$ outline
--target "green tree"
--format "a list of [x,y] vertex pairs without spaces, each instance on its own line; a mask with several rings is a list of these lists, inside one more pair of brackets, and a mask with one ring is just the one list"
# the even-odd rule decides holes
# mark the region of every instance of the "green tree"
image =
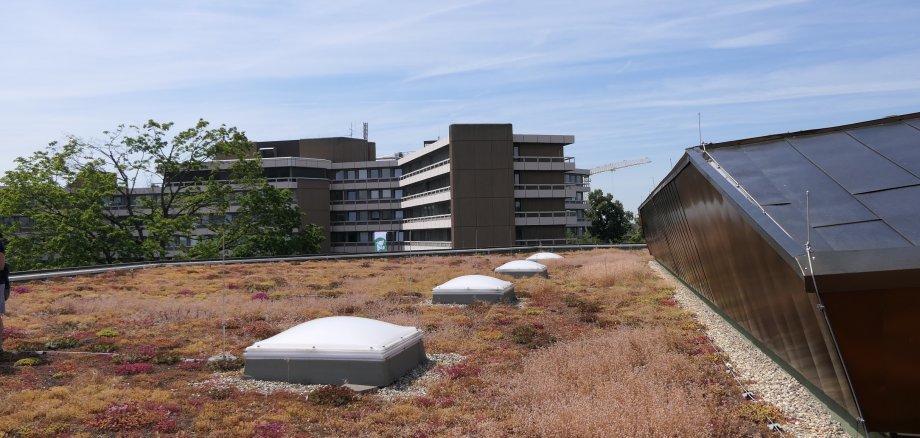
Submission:
[[112,262],[133,256],[136,252],[129,235],[105,218],[115,187],[114,175],[103,170],[101,160],[80,160],[80,149],[71,144],[60,145],[52,142],[46,150],[37,152],[28,158],[16,158],[16,167],[0,180],[5,187],[0,198],[0,216],[11,218],[28,218],[24,221],[12,221],[3,232],[8,237],[11,260],[18,269],[32,269],[61,266],[77,266]]
[[199,121],[194,127],[172,134],[173,124],[150,121],[142,126],[120,126],[100,141],[91,141],[71,136],[63,146],[55,143],[27,158],[17,158],[16,167],[0,179],[0,185],[5,185],[0,200],[0,217],[29,219],[22,221],[10,221],[0,227],[9,240],[9,253],[19,269],[83,265],[163,258],[171,251],[176,255],[214,256],[214,243],[190,252],[189,244],[202,215],[227,214],[233,197],[239,195],[241,212],[234,224],[238,239],[230,241],[226,248],[230,254],[259,255],[317,251],[323,230],[300,225],[300,213],[291,205],[289,193],[272,188],[261,175],[261,161],[243,132],[227,127],[209,128],[207,122]]
[[588,194],[589,207],[586,211],[586,216],[592,222],[589,231],[592,236],[602,242],[613,243],[623,241],[624,237],[632,230],[633,213],[625,210],[621,202],[614,199],[610,193],[605,194],[601,189],[596,189]]
[[[200,120],[192,127],[170,136],[174,123],[159,123],[152,120],[141,126],[120,126],[114,131],[105,131],[106,139],[100,142],[71,137],[69,142],[74,148],[83,152],[85,160],[100,160],[116,177],[115,193],[117,202],[126,212],[112,212],[105,218],[132,236],[137,243],[144,258],[162,259],[171,248],[182,252],[188,248],[177,242],[189,240],[200,214],[218,205],[225,204],[232,191],[230,184],[248,184],[258,179],[261,172],[260,159],[245,134],[232,127],[209,128],[209,122]],[[233,159],[223,164],[214,162],[219,158]]]
[[235,214],[229,216],[226,210],[216,210],[215,214],[208,216],[208,227],[212,233],[211,238],[201,242],[191,249],[190,254],[195,257],[217,258],[225,247],[228,255],[235,257],[274,256],[316,253],[325,237],[322,227],[312,224],[303,225],[302,220],[303,213],[292,204],[292,196],[289,190],[276,188],[266,183],[239,193],[237,197],[239,208]]
[[645,243],[642,226],[641,216],[636,215],[634,224],[630,232],[627,237],[627,241],[630,243],[634,243],[638,244]]

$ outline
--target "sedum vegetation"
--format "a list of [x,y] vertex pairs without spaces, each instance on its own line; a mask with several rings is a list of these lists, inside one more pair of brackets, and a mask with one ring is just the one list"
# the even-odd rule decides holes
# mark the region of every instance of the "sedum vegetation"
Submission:
[[[701,325],[671,301],[672,290],[647,267],[648,253],[597,250],[566,254],[566,259],[549,264],[551,278],[513,279],[523,305],[434,306],[427,303],[432,287],[461,274],[492,274],[492,268],[514,258],[510,255],[443,257],[161,268],[29,283],[28,292],[15,294],[7,307],[5,350],[17,350],[3,357],[0,368],[0,435],[27,436],[204,436],[727,436],[753,436],[769,434],[747,403],[723,369],[718,354],[699,345]],[[223,349],[241,358],[244,347],[306,320],[333,315],[355,315],[423,328],[428,353],[457,353],[466,357],[462,362],[431,368],[429,376],[417,382],[425,392],[391,396],[323,387],[311,399],[295,392],[276,392],[269,396],[242,388],[209,386],[214,375],[204,361]],[[15,364],[53,341],[62,347],[27,366]],[[61,353],[99,350],[113,354],[78,355]],[[217,376],[240,376],[238,371],[220,371]]]

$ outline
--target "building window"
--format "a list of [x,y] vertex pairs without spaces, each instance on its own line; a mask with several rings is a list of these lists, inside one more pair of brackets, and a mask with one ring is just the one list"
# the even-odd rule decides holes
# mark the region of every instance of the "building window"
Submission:
[[376,200],[376,199],[380,199],[380,190],[371,190],[370,193],[370,198]]
[[368,178],[368,176],[367,169],[362,169],[358,170],[358,179],[359,179],[363,180]]
[[384,199],[391,199],[392,197],[392,190],[390,189],[384,189],[383,188],[381,197]]
[[391,176],[391,169],[389,168],[382,168],[384,169],[380,169],[382,178],[390,178]]

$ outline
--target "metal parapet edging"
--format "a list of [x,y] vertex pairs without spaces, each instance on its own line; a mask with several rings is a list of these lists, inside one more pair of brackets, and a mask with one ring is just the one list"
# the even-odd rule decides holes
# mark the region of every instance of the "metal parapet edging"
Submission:
[[119,271],[170,266],[186,266],[228,264],[241,264],[308,261],[321,260],[384,258],[423,256],[440,256],[472,254],[510,253],[548,250],[569,251],[612,248],[617,249],[636,250],[647,249],[647,244],[612,244],[608,245],[570,245],[511,247],[445,250],[404,251],[376,253],[338,254],[326,254],[299,256],[277,257],[263,257],[197,260],[167,261],[161,261],[103,265],[54,270],[23,271],[10,275],[10,281],[22,281],[39,280],[58,277],[69,277],[83,275],[91,275]]

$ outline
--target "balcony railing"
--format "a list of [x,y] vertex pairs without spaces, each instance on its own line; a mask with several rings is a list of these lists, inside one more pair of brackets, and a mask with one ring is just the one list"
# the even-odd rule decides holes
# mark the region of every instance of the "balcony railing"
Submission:
[[442,220],[451,218],[451,214],[444,214],[442,215],[438,215],[419,217],[403,219],[404,224],[424,222]]
[[516,162],[532,162],[555,163],[565,163],[574,162],[574,157],[555,157],[533,156],[516,156],[512,159]]
[[426,246],[431,247],[452,248],[452,241],[406,241],[402,243],[406,246]]
[[515,240],[515,244],[519,246],[528,246],[551,245],[560,245],[568,243],[568,239],[563,238],[561,239],[531,239]]
[[400,202],[402,198],[380,198],[378,199],[370,199],[348,200],[334,200],[330,201],[330,204],[360,204],[379,203],[396,202]]
[[515,212],[515,217],[523,218],[538,217],[563,217],[576,216],[576,213],[573,211],[522,211],[520,212]]
[[515,190],[565,190],[567,186],[570,186],[570,184],[516,184],[514,187]]
[[415,171],[404,174],[398,179],[403,180],[409,178],[434,169],[442,166],[449,165],[450,159],[445,160],[441,161],[422,168]]
[[406,201],[423,197],[436,194],[450,191],[450,186],[445,187],[420,193],[405,196],[400,200]]
[[340,226],[363,225],[378,225],[401,224],[403,221],[400,219],[392,219],[388,220],[371,220],[349,221],[336,221],[330,222],[330,226]]

